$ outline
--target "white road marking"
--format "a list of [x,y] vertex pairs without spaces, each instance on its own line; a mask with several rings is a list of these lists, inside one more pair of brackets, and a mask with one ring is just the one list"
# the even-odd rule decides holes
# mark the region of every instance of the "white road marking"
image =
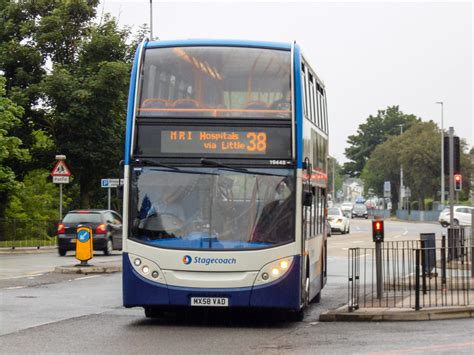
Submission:
[[404,236],[408,234],[408,230],[406,228],[405,231],[401,234]]
[[19,289],[26,288],[26,286],[16,286],[14,287],[10,287],[4,288],[7,290]]
[[93,278],[99,277],[102,275],[93,275],[91,276],[87,276],[74,279],[74,281],[79,280],[81,280]]

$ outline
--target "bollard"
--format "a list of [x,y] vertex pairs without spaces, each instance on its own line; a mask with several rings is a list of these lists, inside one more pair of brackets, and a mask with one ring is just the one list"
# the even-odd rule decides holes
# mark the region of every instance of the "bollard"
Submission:
[[470,238],[471,248],[471,277],[473,277],[474,279],[474,209],[472,209],[471,212],[471,234]]
[[416,279],[415,282],[415,311],[421,310],[420,309],[420,251],[421,250],[417,249],[415,250],[416,256],[416,264],[415,269],[416,267],[415,274]]

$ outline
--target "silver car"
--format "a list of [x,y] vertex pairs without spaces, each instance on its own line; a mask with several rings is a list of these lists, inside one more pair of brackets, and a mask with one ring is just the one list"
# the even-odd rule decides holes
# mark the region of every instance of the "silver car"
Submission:
[[345,234],[350,232],[350,219],[346,217],[343,213],[341,209],[342,208],[329,208],[328,211],[328,215],[327,219],[330,225],[331,229],[331,231],[337,231],[341,233],[341,234]]

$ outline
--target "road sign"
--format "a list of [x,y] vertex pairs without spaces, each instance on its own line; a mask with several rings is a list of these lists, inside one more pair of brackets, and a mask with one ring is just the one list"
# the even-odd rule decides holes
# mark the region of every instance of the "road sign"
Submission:
[[53,183],[60,184],[65,184],[69,183],[69,176],[53,176]]
[[123,184],[123,179],[113,178],[109,178],[107,179],[101,179],[101,187],[104,188],[116,188],[121,185]]
[[58,160],[51,174],[51,176],[65,176],[69,177],[71,174],[71,173],[64,160]]
[[384,184],[384,197],[391,197],[391,185],[390,181],[385,181]]

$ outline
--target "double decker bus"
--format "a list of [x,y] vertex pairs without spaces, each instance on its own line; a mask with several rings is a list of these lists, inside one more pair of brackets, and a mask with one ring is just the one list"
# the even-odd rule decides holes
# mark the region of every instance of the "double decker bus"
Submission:
[[327,258],[325,213],[327,189],[327,157],[328,129],[325,88],[295,43],[211,40],[145,41],[137,49],[132,71],[128,107],[124,163],[123,250],[123,302],[125,307],[144,307],[146,317],[153,317],[172,307],[274,308],[291,311],[297,319],[302,319],[305,307],[311,302],[319,302],[327,274]]

